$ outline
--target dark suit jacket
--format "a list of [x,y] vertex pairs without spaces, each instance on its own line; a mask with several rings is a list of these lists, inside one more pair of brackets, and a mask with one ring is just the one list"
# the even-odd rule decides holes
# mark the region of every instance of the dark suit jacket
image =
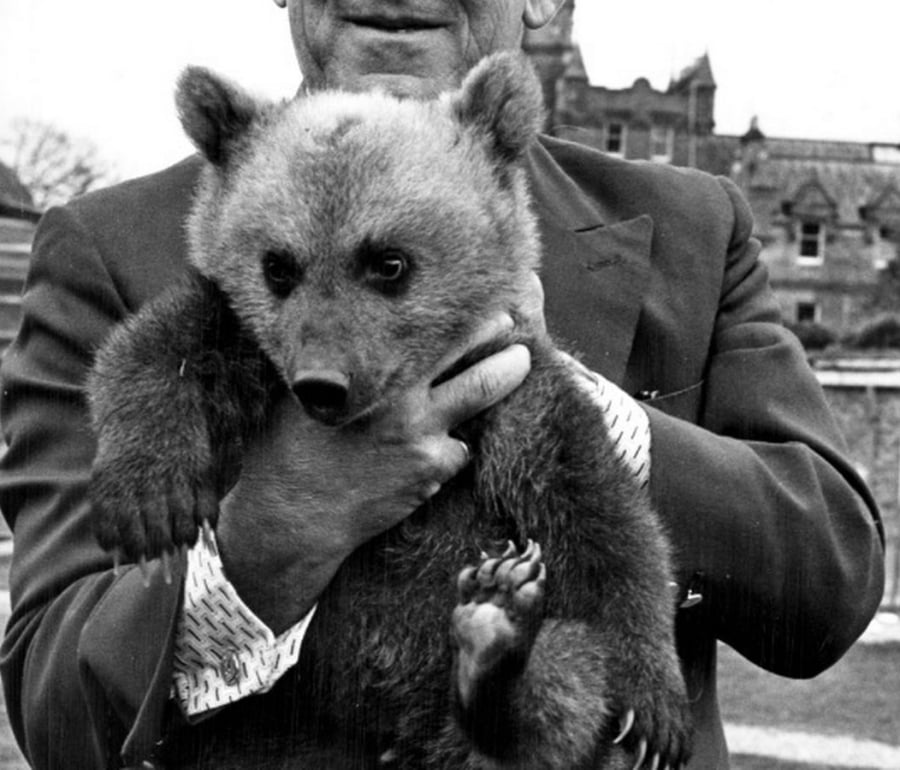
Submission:
[[[836,661],[864,629],[883,595],[882,545],[877,513],[868,494],[843,455],[842,442],[798,343],[782,326],[751,231],[749,210],[732,183],[692,171],[616,160],[572,144],[544,138],[528,158],[545,247],[543,275],[549,327],[594,369],[645,401],[652,428],[652,491],[675,543],[681,585],[703,593],[703,602],[679,613],[677,631],[697,723],[694,768],[728,766],[716,699],[716,639],[723,640],[760,665],[786,676],[812,676]],[[14,528],[16,548],[12,573],[12,615],[2,650],[2,670],[10,719],[25,753],[36,768],[114,766],[121,754],[132,764],[151,754],[160,736],[169,693],[173,628],[179,605],[179,580],[168,586],[157,575],[147,590],[133,568],[115,574],[91,536],[85,486],[94,449],[81,388],[93,352],[113,326],[159,292],[186,268],[184,222],[200,162],[191,158],[166,171],[90,195],[46,214],[39,228],[24,298],[24,322],[2,368],[2,423],[9,449],[3,461],[0,506]]]

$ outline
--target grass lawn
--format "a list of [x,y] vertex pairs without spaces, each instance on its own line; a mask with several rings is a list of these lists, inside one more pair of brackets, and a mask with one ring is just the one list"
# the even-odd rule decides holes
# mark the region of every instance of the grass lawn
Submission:
[[838,664],[812,680],[791,680],[769,674],[757,668],[723,645],[720,649],[719,678],[719,695],[723,718],[726,722],[802,730],[874,740],[900,746],[900,644],[855,645]]
[[[724,645],[720,646],[719,671],[719,696],[723,719],[730,723],[818,733],[837,736],[849,736],[858,740],[871,740],[900,747],[900,643],[855,645],[838,664],[812,680],[790,680],[767,673],[749,663]],[[813,767],[824,770],[830,766],[781,761],[763,757],[734,756],[733,763],[735,770],[809,770]],[[765,754],[762,746],[759,755]]]
[[[731,770],[847,770],[846,766],[830,765],[823,765],[819,763],[807,763],[773,759],[769,757],[737,755],[730,758]],[[858,768],[854,767],[853,770],[868,770],[862,767]]]

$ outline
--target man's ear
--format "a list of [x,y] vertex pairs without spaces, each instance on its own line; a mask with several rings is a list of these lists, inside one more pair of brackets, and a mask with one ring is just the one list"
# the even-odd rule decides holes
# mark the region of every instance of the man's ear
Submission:
[[184,130],[198,150],[213,164],[219,166],[225,165],[246,136],[250,128],[262,110],[260,103],[235,84],[202,67],[191,66],[185,69],[178,81],[176,92],[176,106]]
[[451,99],[451,108],[456,119],[464,126],[483,134],[497,160],[510,163],[522,158],[529,144],[541,129],[544,119],[543,93],[533,67],[521,53],[506,51],[486,57],[466,76],[460,89]]
[[525,25],[532,29],[537,29],[547,24],[563,6],[566,0],[526,0],[523,18]]

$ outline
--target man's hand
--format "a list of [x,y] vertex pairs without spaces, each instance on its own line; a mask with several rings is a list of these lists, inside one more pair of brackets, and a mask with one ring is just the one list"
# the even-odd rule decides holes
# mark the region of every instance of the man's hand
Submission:
[[268,433],[247,449],[240,480],[223,502],[217,537],[226,574],[246,604],[277,634],[297,621],[311,608],[345,558],[357,547],[403,520],[469,462],[466,447],[448,434],[455,427],[503,398],[523,381],[531,365],[528,350],[517,344],[485,359],[435,388],[430,383],[465,352],[511,329],[512,319],[504,314],[484,324],[462,348],[450,352],[428,376],[363,430],[331,428],[310,418],[291,397],[280,402]]
[[537,337],[543,337],[547,332],[546,323],[544,315],[544,291],[539,277],[536,272],[531,272],[524,292],[520,295],[515,311],[517,327]]

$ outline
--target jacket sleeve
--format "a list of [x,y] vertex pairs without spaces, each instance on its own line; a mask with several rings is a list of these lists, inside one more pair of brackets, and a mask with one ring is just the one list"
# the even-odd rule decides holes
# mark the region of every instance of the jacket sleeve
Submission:
[[864,630],[883,596],[883,533],[875,503],[846,458],[844,444],[817,381],[797,340],[781,325],[779,308],[768,286],[766,270],[758,259],[760,245],[751,235],[751,213],[735,185],[721,180],[735,214],[698,426],[649,407],[652,439],[652,493],[672,535],[683,581],[698,587],[704,598],[701,606],[690,610],[720,638],[755,663],[775,673],[797,677],[814,676],[836,661]]
[[110,558],[94,543],[85,489],[95,448],[82,386],[95,349],[127,310],[92,241],[71,207],[49,211],[39,225],[23,300],[23,321],[17,338],[3,359],[1,417],[7,448],[0,470],[0,508],[14,530],[15,549],[11,574],[11,617],[3,643],[0,664],[10,720],[23,751],[34,768],[120,766],[119,753],[124,743],[137,755],[146,755],[159,731],[171,681],[170,657],[173,629],[179,606],[182,563],[168,584],[152,565],[149,588],[132,566],[113,572]]

